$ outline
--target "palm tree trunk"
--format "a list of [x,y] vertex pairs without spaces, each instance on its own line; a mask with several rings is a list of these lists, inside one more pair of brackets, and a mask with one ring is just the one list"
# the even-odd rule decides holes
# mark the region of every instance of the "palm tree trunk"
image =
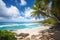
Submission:
[[59,24],[60,22],[59,18],[55,17],[56,16],[52,16],[46,15],[49,17],[54,18]]
[[59,18],[58,18],[54,16],[53,18],[59,23],[60,23],[60,22]]
[[52,18],[53,18],[59,23],[60,23],[60,19],[55,16],[45,15]]

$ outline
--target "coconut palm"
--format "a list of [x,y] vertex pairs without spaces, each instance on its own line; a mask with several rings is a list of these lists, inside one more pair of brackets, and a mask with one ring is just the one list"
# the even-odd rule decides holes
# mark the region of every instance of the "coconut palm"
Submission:
[[36,10],[32,12],[32,16],[34,17],[37,16],[35,17],[40,18],[40,14],[41,15],[44,17],[51,17],[57,20],[57,22],[59,22],[60,24],[60,0],[36,0],[34,6],[31,8],[34,10]]

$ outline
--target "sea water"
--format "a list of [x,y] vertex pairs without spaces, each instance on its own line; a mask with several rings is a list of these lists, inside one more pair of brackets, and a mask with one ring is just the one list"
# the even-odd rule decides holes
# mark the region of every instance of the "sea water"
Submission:
[[11,23],[5,22],[0,22],[0,30],[13,30],[20,29],[31,28],[39,27],[42,26],[38,23],[32,23],[26,22],[28,23],[24,22],[17,23],[13,23],[9,22]]

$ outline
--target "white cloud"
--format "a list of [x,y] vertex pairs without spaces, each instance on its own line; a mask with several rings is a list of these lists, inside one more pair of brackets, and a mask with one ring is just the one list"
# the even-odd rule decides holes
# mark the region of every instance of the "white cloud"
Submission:
[[12,17],[16,17],[20,15],[19,12],[19,11],[16,7],[12,6],[10,8],[6,8],[8,9],[6,10],[8,15]]
[[35,11],[33,10],[29,7],[27,8],[25,8],[24,14],[25,12],[25,17],[29,17],[31,21],[32,20],[34,20],[36,19],[31,17],[31,12]]
[[31,14],[33,11],[36,11],[34,10],[29,7],[27,9],[26,7],[24,12],[25,14],[26,19],[27,17],[30,18],[30,21],[38,21],[43,20],[43,18],[39,19],[35,19],[35,18],[34,16],[32,19]]
[[1,0],[0,1],[0,20],[11,20],[12,22],[12,19],[16,19],[20,17],[20,13],[18,9],[14,6],[12,6],[9,8],[6,7],[4,2]]
[[[24,12],[20,12],[15,6],[10,6],[12,7],[7,8],[5,3],[1,0],[0,1],[0,20],[8,22],[12,21],[10,22],[27,22],[32,21],[30,22],[35,21],[36,21],[34,17],[33,19],[31,16],[31,12],[34,11],[29,7],[24,9],[26,10]],[[24,13],[25,17],[20,16],[20,13]],[[24,5],[25,5],[24,1],[25,3],[25,0],[20,0],[24,2],[22,2],[23,4]],[[29,18],[31,19],[27,19],[27,17]]]
[[0,17],[1,15],[5,17],[5,16],[10,17],[17,17],[19,14],[19,10],[14,6],[12,6],[9,8],[6,7],[4,2],[1,0],[0,1]]
[[0,20],[5,19],[2,17],[0,17]]
[[27,4],[25,0],[21,0],[20,6],[21,5],[23,6]]
[[[15,6],[11,6],[10,8],[8,8],[5,6],[5,3],[2,0],[0,0],[0,20],[3,20],[3,21],[12,21],[12,22],[28,22],[28,21],[31,21],[34,20],[34,18],[32,19],[32,18],[29,20],[29,19],[26,19],[26,17],[30,17],[31,9],[30,8],[26,8],[24,13],[25,14],[25,17],[19,16],[20,14],[19,10]],[[7,17],[10,17],[10,18],[7,18]],[[23,12],[22,12],[23,13]],[[2,15],[2,16],[1,16]],[[5,17],[6,17],[6,18]]]
[[35,10],[33,10],[29,7],[27,8],[25,8],[24,14],[25,12],[25,17],[31,17],[31,12],[33,11]]

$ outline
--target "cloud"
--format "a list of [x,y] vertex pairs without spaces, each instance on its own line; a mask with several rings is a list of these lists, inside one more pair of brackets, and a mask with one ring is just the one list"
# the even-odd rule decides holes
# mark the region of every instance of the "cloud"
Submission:
[[[11,7],[7,8],[5,3],[1,0],[0,1],[0,22],[29,22],[36,21],[34,17],[33,19],[31,16],[31,12],[33,11],[35,10],[33,10],[29,7],[25,8],[25,11],[23,12],[19,11],[16,7],[11,5]],[[20,0],[24,2],[20,3],[24,5],[27,3],[23,3],[26,1],[24,0]],[[23,13],[24,15],[24,17],[19,15],[21,14],[19,13]]]
[[12,6],[9,8],[6,7],[4,2],[1,0],[0,1],[0,17],[6,17],[4,18],[9,17],[7,18],[12,17],[16,17],[20,15],[19,12],[19,10],[14,6]]
[[20,17],[20,11],[14,6],[10,6],[12,7],[7,8],[5,3],[1,0],[0,1],[0,20],[4,20],[3,21],[7,20],[11,20],[12,22],[12,19],[18,19],[16,18]]
[[43,20],[43,18],[37,19],[36,20],[34,16],[32,19],[31,14],[33,11],[36,11],[34,10],[29,7],[27,7],[27,9],[26,7],[24,12],[25,14],[25,18],[27,18],[31,20],[32,21],[38,21]]
[[35,11],[33,10],[29,7],[25,8],[24,14],[25,12],[25,17],[31,17],[31,12]]
[[12,18],[12,20],[22,22],[29,22],[30,21],[31,22],[36,21],[34,17],[33,19],[31,16],[31,12],[33,11],[35,10],[33,10],[29,7],[25,8],[25,11],[24,12],[20,12],[24,15],[24,17],[20,16],[16,18]]
[[20,14],[19,10],[15,7],[13,6],[12,6],[6,10],[8,15],[11,17],[18,17]]
[[[2,0],[0,0],[0,20],[4,22],[5,21],[5,22],[25,22],[25,21],[28,22],[28,21],[35,20],[31,18],[30,19],[27,19],[27,17],[29,18],[30,16],[31,11],[30,8],[25,8],[25,11],[21,13],[24,13],[25,17],[20,16],[20,14],[21,12],[15,6],[12,6],[8,8],[6,7],[6,4]],[[27,16],[28,15],[28,16]]]
[[29,7],[24,9],[26,10],[24,11],[26,19],[27,18],[29,18],[33,20],[34,19],[35,21],[35,18],[32,18],[31,16],[31,12],[35,11],[33,10]]
[[21,0],[20,6],[21,4],[23,6],[27,4],[27,2],[25,0]]

